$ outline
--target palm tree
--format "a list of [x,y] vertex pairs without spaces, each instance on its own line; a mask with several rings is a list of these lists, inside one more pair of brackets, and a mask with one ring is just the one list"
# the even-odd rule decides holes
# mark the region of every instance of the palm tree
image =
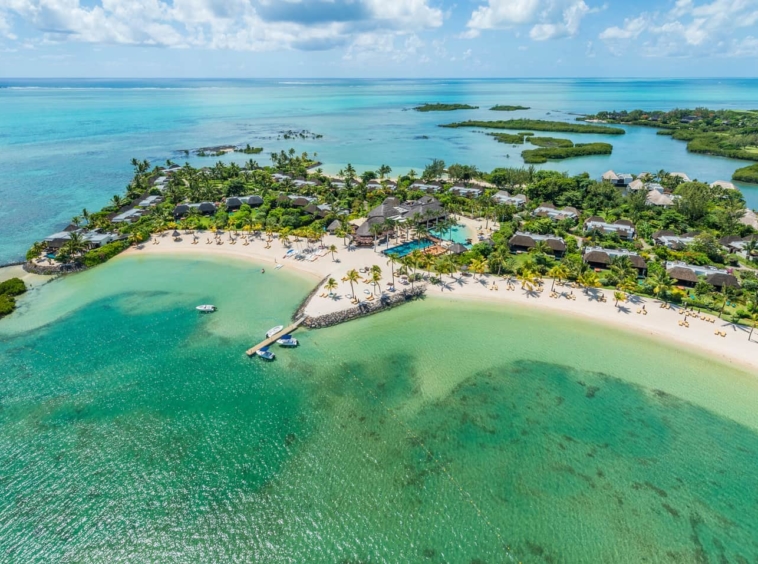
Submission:
[[374,224],[370,225],[369,230],[373,234],[374,238],[374,249],[376,252],[377,240],[379,235],[384,232],[385,226],[379,223]]
[[332,293],[337,289],[338,285],[335,279],[330,277],[324,287],[330,294]]
[[377,269],[380,267],[376,266],[377,270],[374,270],[374,267],[372,267],[372,274],[371,279],[374,284],[375,288],[374,293],[376,290],[376,288],[378,288],[381,294],[380,280],[381,282],[381,271]]
[[564,264],[560,263],[550,269],[547,274],[553,280],[551,288],[551,292],[554,292],[555,280],[561,281],[565,279],[569,276],[569,270]]
[[354,283],[358,283],[360,279],[360,275],[357,270],[352,269],[346,273],[346,277],[351,287],[351,294],[355,300]]
[[531,270],[526,268],[522,268],[520,272],[517,276],[517,280],[521,281],[521,288],[524,289],[532,290],[536,281],[536,274]]
[[395,253],[389,253],[387,264],[391,266],[392,286],[395,287],[395,265],[400,263],[400,257]]
[[599,276],[592,270],[588,270],[580,275],[577,281],[583,287],[583,291],[586,295],[588,288],[596,288],[600,286]]
[[618,307],[619,301],[626,301],[627,297],[623,292],[619,291],[614,291],[615,307],[619,308]]
[[337,249],[336,245],[333,244],[329,246],[328,251],[331,253],[333,262],[335,260],[334,257],[335,253],[338,253],[338,249]]
[[654,274],[648,278],[648,283],[652,286],[654,294],[658,300],[661,295],[667,295],[673,287],[673,280],[665,271],[660,274]]
[[476,279],[476,273],[481,275],[485,273],[487,267],[486,262],[482,259],[477,258],[472,261],[470,265],[470,269],[474,272],[474,279]]
[[730,298],[732,293],[732,289],[731,288],[727,286],[723,286],[722,292],[723,290],[724,298],[723,303],[719,314],[719,318],[721,318],[724,310],[729,298]]

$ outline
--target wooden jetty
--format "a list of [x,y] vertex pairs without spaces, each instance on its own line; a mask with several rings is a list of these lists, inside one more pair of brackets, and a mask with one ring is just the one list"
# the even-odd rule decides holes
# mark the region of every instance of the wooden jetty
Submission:
[[304,322],[306,317],[302,316],[293,323],[275,335],[264,340],[246,351],[247,356],[253,356],[259,350],[274,343],[279,338],[294,331]]

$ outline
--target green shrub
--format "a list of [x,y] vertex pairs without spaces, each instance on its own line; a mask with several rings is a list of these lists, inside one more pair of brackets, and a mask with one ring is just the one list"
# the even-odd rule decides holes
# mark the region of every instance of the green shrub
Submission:
[[733,173],[732,179],[736,181],[758,184],[758,164],[748,166],[739,169]]
[[591,143],[589,144],[579,144],[569,147],[563,147],[543,148],[523,151],[522,156],[526,164],[541,164],[551,160],[559,160],[583,156],[606,154],[612,154],[612,145],[605,143]]
[[589,133],[598,134],[621,135],[625,134],[625,129],[596,125],[541,120],[523,119],[514,119],[512,120],[484,121],[471,120],[443,125],[441,127],[455,128],[468,127],[474,127],[498,129],[527,130],[578,133]]
[[13,297],[5,294],[0,294],[0,317],[10,314],[15,308],[15,301]]
[[103,263],[125,250],[128,246],[128,242],[124,240],[113,242],[96,249],[87,252],[82,258],[82,263],[89,268]]
[[520,134],[496,133],[488,134],[495,138],[498,142],[510,144],[523,144],[524,140],[523,136]]
[[16,296],[22,294],[26,291],[26,285],[21,279],[17,278],[13,278],[0,283],[0,295],[12,296]]

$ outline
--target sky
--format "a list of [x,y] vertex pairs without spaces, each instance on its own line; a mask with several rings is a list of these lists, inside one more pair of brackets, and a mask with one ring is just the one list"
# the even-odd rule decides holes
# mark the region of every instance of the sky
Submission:
[[442,77],[758,77],[758,0],[239,0],[0,0],[0,77],[180,77],[227,78],[327,77],[408,78]]

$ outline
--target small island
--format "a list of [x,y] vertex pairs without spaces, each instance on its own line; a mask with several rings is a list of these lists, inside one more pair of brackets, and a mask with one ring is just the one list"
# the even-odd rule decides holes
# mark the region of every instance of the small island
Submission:
[[496,105],[490,108],[491,111],[512,111],[529,110],[530,107],[519,105]]
[[440,125],[440,127],[453,128],[478,127],[482,128],[495,129],[528,130],[556,132],[592,134],[623,135],[625,131],[619,128],[615,128],[599,125],[595,125],[553,121],[525,119],[515,119],[511,120],[485,121],[472,120]]
[[459,110],[471,110],[478,109],[478,106],[473,106],[466,104],[455,104],[433,103],[428,103],[412,108],[416,111],[421,112],[454,111]]
[[500,133],[486,133],[495,138],[499,142],[509,144],[524,144],[524,134],[520,133],[518,134]]
[[[522,157],[526,164],[543,164],[550,160],[560,160],[584,156],[599,155],[607,155],[612,153],[613,145],[606,143],[598,143],[574,144],[570,140],[532,137],[528,140],[541,148],[522,151]],[[542,147],[539,143],[534,143],[535,140],[540,140],[546,144]],[[560,143],[550,144],[547,140]]]
[[737,170],[733,174],[732,179],[736,181],[748,183],[758,184],[758,164],[754,164],[749,166],[744,167]]

